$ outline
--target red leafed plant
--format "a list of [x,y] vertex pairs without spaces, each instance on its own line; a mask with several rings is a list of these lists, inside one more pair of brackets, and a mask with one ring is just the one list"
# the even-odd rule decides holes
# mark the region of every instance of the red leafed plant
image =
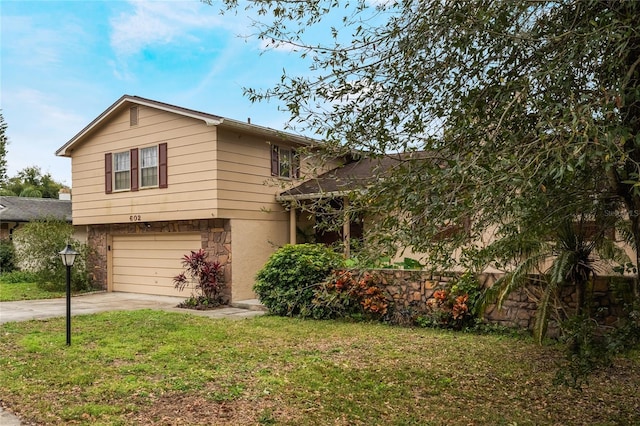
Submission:
[[465,293],[458,295],[453,294],[453,292],[443,289],[435,291],[427,303],[427,308],[426,317],[421,317],[420,321],[428,325],[450,328],[459,329],[472,317],[469,311],[468,300],[469,296]]
[[218,306],[223,303],[222,292],[224,285],[223,269],[221,264],[216,261],[207,260],[208,254],[201,248],[200,250],[191,252],[182,258],[182,264],[186,270],[173,278],[176,290],[183,291],[188,285],[192,285],[192,297],[183,304],[186,307],[194,307],[199,309]]
[[323,295],[321,292],[317,292],[315,300],[316,305],[327,305],[327,300],[336,301],[330,294],[342,296],[339,300],[345,305],[342,310],[347,311],[354,307],[359,306],[362,312],[366,315],[373,318],[379,319],[383,317],[387,314],[389,303],[383,291],[380,277],[373,274],[366,273],[356,278],[350,271],[342,270],[335,270],[332,276],[322,289],[323,291],[328,293]]

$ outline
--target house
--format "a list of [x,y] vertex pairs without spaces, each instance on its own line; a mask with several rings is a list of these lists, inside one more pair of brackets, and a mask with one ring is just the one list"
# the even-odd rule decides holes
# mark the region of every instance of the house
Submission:
[[[72,210],[70,194],[61,190],[60,199],[38,198],[10,196],[0,196],[0,239],[10,239],[15,231],[28,222],[50,218],[61,220],[72,223]],[[84,227],[75,227],[74,236],[79,241],[86,242],[86,231]]]
[[305,137],[135,96],[124,95],[56,151],[56,155],[71,158],[73,195],[72,217],[74,225],[87,226],[88,243],[96,254],[88,263],[95,284],[108,290],[164,295],[185,295],[174,289],[172,278],[182,271],[181,258],[190,251],[202,248],[223,265],[228,300],[235,301],[256,297],[252,290],[255,275],[276,248],[290,241],[289,213],[275,197],[285,187],[299,183],[300,173],[310,167],[308,158],[302,158],[297,151],[302,147],[312,147],[316,141]]

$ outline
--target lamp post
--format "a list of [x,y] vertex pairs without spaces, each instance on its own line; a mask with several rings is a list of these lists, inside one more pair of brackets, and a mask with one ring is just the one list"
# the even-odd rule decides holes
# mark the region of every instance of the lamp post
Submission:
[[70,244],[67,244],[66,248],[59,252],[63,265],[66,266],[66,345],[70,347],[71,341],[71,267],[73,266],[76,256],[79,254],[71,248]]

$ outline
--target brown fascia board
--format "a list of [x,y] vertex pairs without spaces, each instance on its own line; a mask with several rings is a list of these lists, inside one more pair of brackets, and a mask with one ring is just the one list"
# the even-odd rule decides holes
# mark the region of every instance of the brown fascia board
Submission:
[[251,124],[173,105],[157,101],[136,96],[124,95],[114,103],[54,153],[58,156],[69,157],[74,146],[81,142],[85,137],[98,127],[113,113],[121,108],[124,104],[134,104],[141,105],[201,120],[208,126],[219,126],[250,133],[266,136],[270,138],[274,138],[280,141],[286,141],[300,145],[309,146],[319,143],[318,141],[307,137],[284,132],[261,126]]

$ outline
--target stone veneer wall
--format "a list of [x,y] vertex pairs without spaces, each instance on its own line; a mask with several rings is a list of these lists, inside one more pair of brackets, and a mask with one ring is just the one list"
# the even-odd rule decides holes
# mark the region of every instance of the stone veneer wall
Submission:
[[89,226],[88,237],[88,244],[92,251],[87,264],[93,283],[97,288],[107,289],[107,267],[108,235],[142,234],[149,233],[174,233],[179,232],[184,233],[201,232],[201,248],[209,252],[209,257],[218,261],[222,265],[225,283],[224,297],[225,303],[231,299],[231,285],[232,281],[231,266],[231,232],[230,219],[210,219],[205,220],[174,221],[160,222],[95,225]]
[[[443,288],[455,277],[456,273],[440,274],[434,274],[421,271],[380,269],[368,271],[380,276],[385,287],[388,300],[393,303],[396,309],[419,312],[426,309],[427,302],[436,290]],[[487,322],[505,326],[532,329],[535,321],[535,313],[542,289],[532,281],[530,285],[511,293],[500,310],[494,305],[487,308],[484,318]],[[594,282],[592,292],[592,307],[595,317],[602,325],[613,326],[622,314],[624,302],[616,290],[616,286],[611,284],[616,283],[622,288],[629,290],[632,282],[632,278],[610,277],[597,277]],[[574,289],[570,288],[564,288],[559,296],[564,308],[569,311],[575,309],[576,297]],[[487,287],[491,285],[499,278],[500,274],[482,274],[478,277],[481,285]],[[557,333],[557,325],[551,320],[548,333],[551,337]]]

